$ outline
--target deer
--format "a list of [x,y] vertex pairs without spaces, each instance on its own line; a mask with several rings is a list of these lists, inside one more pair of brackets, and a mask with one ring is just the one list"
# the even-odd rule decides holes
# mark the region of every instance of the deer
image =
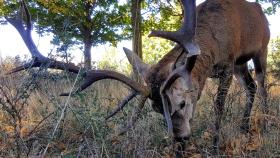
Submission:
[[[178,43],[177,45],[166,54],[158,63],[151,65],[144,63],[135,53],[128,49],[124,48],[125,53],[134,70],[138,72],[144,83],[137,82],[118,72],[109,70],[88,70],[80,74],[84,77],[83,82],[75,92],[71,93],[62,93],[61,96],[68,96],[82,91],[97,81],[105,79],[111,79],[119,81],[127,85],[131,88],[131,93],[121,101],[118,106],[106,119],[113,117],[117,113],[124,108],[131,99],[139,95],[140,99],[139,104],[135,106],[134,112],[128,125],[120,133],[126,132],[136,121],[147,100],[151,101],[152,108],[157,112],[163,115],[166,120],[168,132],[180,145],[176,154],[177,157],[182,157],[187,142],[191,135],[191,126],[192,120],[195,114],[196,105],[199,100],[207,78],[219,78],[218,87],[216,99],[214,103],[215,119],[215,130],[213,138],[213,146],[216,152],[219,147],[219,133],[226,97],[234,75],[238,79],[246,91],[246,100],[245,111],[242,119],[241,130],[245,132],[249,132],[250,126],[250,115],[256,92],[260,93],[263,112],[268,114],[267,95],[265,84],[267,51],[267,47],[270,37],[269,25],[260,5],[255,2],[248,2],[244,0],[207,0],[197,7],[194,0],[181,0],[183,7],[184,14],[181,28],[177,32],[153,30],[149,36],[164,38]],[[82,68],[73,64],[65,63],[48,58],[42,55],[36,47],[32,39],[31,34],[32,23],[28,8],[25,3],[21,1],[22,10],[25,14],[25,19],[22,18],[20,13],[16,18],[5,18],[17,29],[28,48],[33,58],[31,62],[13,69],[7,74],[12,74],[29,68],[36,67],[48,66],[48,68],[64,70],[74,73],[79,74]],[[256,83],[249,72],[247,63],[251,58],[254,64],[256,77]]]

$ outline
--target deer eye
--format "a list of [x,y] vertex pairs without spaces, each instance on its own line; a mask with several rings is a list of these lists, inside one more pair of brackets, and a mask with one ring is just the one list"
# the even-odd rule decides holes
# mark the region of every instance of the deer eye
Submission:
[[181,109],[185,107],[185,101],[181,101],[179,105],[179,106]]

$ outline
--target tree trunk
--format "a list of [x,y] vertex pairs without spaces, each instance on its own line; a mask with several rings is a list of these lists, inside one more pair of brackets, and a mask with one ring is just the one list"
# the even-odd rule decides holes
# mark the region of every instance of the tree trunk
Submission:
[[91,64],[92,56],[91,58],[91,53],[92,43],[90,37],[89,39],[85,39],[84,42],[84,65],[85,69],[89,70],[89,68],[90,70],[92,66]]
[[[143,58],[142,51],[142,41],[141,26],[141,22],[142,18],[141,17],[141,1],[143,0],[132,0],[131,12],[132,16],[131,22],[133,34],[132,35],[132,48],[133,52],[135,52],[141,59]],[[138,73],[138,72],[135,71],[137,70],[133,70],[133,78],[136,80],[140,81],[140,77]]]
[[89,70],[90,69],[92,68],[91,62],[92,60],[91,53],[92,43],[93,45],[92,37],[92,33],[93,29],[91,24],[92,24],[91,12],[92,12],[95,2],[96,1],[86,1],[85,4],[85,15],[86,15],[84,24],[83,25],[83,29],[82,34],[83,32],[84,51],[84,63],[85,69]]
[[142,59],[142,43],[141,26],[141,19],[142,21],[141,14],[141,1],[143,0],[132,0],[131,12],[132,14],[132,28],[133,32],[132,47],[134,52]]

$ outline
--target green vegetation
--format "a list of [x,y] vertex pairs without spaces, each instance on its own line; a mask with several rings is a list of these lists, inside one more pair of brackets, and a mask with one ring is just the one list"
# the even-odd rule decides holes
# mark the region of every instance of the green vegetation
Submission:
[[268,57],[268,62],[270,71],[272,72],[274,76],[280,78],[280,37],[279,37],[275,39],[272,39],[270,43],[271,50]]

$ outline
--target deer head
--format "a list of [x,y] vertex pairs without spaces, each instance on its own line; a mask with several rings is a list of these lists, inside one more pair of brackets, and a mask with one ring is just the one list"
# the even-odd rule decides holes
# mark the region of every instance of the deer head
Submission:
[[[162,113],[167,121],[170,134],[174,134],[174,138],[185,138],[189,137],[190,133],[190,122],[192,118],[194,111],[196,103],[199,90],[197,81],[191,84],[191,77],[189,73],[192,68],[195,56],[188,58],[183,47],[178,45],[173,49],[166,55],[156,64],[151,66],[144,63],[141,60],[137,55],[128,49],[124,48],[124,50],[129,60],[131,65],[138,71],[143,79],[144,83],[148,87],[149,91],[149,99],[151,100],[153,108],[156,112]],[[180,64],[183,61],[185,63]],[[170,120],[166,119],[169,117]],[[176,64],[177,61],[179,64]],[[181,58],[178,60],[176,59]]]

